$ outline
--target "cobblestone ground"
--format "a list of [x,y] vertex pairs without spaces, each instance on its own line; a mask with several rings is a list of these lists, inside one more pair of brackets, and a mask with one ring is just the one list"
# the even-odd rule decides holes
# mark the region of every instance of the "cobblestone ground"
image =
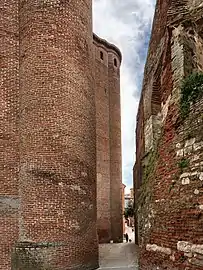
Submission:
[[117,270],[138,270],[138,247],[133,243],[134,241],[133,237],[128,233],[130,238],[133,240],[133,242],[131,243],[108,244],[104,244],[100,245],[100,270],[108,270],[112,269]]

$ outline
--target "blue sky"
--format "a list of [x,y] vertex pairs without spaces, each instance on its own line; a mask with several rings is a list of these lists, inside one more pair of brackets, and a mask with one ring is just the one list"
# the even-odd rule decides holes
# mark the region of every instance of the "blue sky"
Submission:
[[147,52],[155,6],[155,0],[93,0],[93,24],[94,32],[101,37],[118,46],[122,52],[123,58],[121,69],[121,97],[122,143],[122,175],[123,182],[126,186],[127,193],[133,185],[132,171],[135,160],[135,129],[136,117],[142,83],[144,68]]

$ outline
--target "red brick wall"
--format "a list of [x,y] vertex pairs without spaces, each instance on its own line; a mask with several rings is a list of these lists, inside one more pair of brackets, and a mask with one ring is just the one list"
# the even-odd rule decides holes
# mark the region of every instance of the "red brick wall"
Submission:
[[[120,101],[120,69],[121,55],[119,50],[113,45],[94,35],[95,55],[95,79],[96,109],[96,118],[97,126],[96,130],[97,134],[97,205],[98,231],[99,241],[102,243],[108,243],[111,239],[115,242],[121,241],[123,232],[122,227],[122,193],[121,184],[122,180],[121,171],[122,166],[121,161],[121,132]],[[103,54],[103,61],[101,58],[101,51]]]
[[[155,16],[145,73],[142,95],[144,103],[141,99],[137,125],[137,157],[135,175],[139,174],[139,170],[143,170],[141,186],[137,203],[137,209],[140,252],[140,269],[145,270],[159,269],[176,270],[180,269],[197,270],[203,269],[202,251],[203,247],[203,233],[202,226],[203,222],[202,215],[203,203],[202,180],[203,141],[202,137],[203,127],[202,117],[203,103],[201,99],[193,106],[187,119],[181,121],[179,108],[180,98],[180,83],[183,78],[195,70],[202,71],[202,59],[200,55],[203,50],[203,44],[201,36],[202,21],[200,19],[202,12],[202,8],[196,9],[200,2],[184,1],[171,1],[166,5],[158,1]],[[148,153],[143,144],[140,127],[148,124],[147,120],[154,113],[162,116],[161,136]],[[157,70],[160,70],[160,77],[159,94],[161,99],[160,110],[150,110],[157,101],[157,94],[153,95],[152,82],[157,79]],[[187,160],[187,166],[181,170],[180,165],[183,160]],[[160,20],[164,13],[166,19]],[[145,118],[141,116],[143,110]],[[145,132],[144,142],[147,138]],[[139,153],[145,152],[143,156]]]
[[165,40],[167,39],[167,17],[166,15],[171,3],[171,0],[158,0],[156,6],[153,25],[152,30],[147,60],[147,64],[145,67],[143,86],[143,91],[142,89],[143,96],[143,100],[145,109],[144,114],[144,120],[148,119],[152,114],[153,105],[156,105],[156,100],[152,100],[153,96],[152,95],[153,83],[155,78],[154,75],[158,68],[158,66],[162,64],[162,57]]
[[[113,52],[109,52],[109,101],[110,123],[110,166],[111,188],[111,218],[112,240],[115,242],[123,242],[123,238],[122,221],[123,223],[122,214],[122,185],[121,187],[122,180],[122,176],[121,145],[121,125],[120,102],[120,61],[118,55]],[[117,63],[117,66],[115,66],[115,59]]]
[[[154,82],[157,83],[159,78],[155,78],[154,74],[156,73],[159,68],[161,73],[160,66],[162,69],[162,61],[166,61],[164,63],[165,69],[169,69],[170,62],[166,56],[170,58],[170,54],[163,53],[164,43],[165,40],[168,40],[167,27],[167,17],[166,15],[170,6],[171,0],[164,1],[158,0],[156,6],[154,17],[154,19],[148,53],[147,62],[145,69],[144,76],[142,93],[140,101],[139,108],[137,116],[136,135],[136,169],[135,173],[136,177],[134,177],[135,185],[136,190],[140,185],[142,180],[143,167],[142,160],[145,154],[145,147],[144,128],[146,121],[152,114],[156,114],[160,109],[160,99],[164,98],[163,102],[167,101],[165,95],[160,95],[160,84],[159,86],[158,93],[153,91],[153,86]],[[165,85],[165,81],[167,80],[167,75],[166,71],[163,80],[164,80],[163,84]],[[163,92],[166,92],[167,90],[162,89]],[[156,98],[158,94],[160,97]],[[167,92],[167,98],[169,93]],[[161,59],[164,57],[164,60]],[[162,88],[164,87],[162,84]],[[170,90],[170,84],[169,87]]]
[[[101,152],[97,151],[98,166],[106,182],[99,183],[104,196],[97,210],[102,213],[100,225],[108,234],[107,240],[121,241],[122,237],[121,165],[120,110],[120,81],[119,72],[121,55],[118,49],[113,45],[106,43],[106,67],[99,64],[98,58],[95,66],[97,74],[94,79],[93,67],[92,22],[91,16],[92,2],[88,0],[82,2],[78,0],[72,2],[55,0],[45,1],[37,1],[14,1],[3,1],[0,6],[1,10],[1,28],[2,36],[0,40],[1,54],[0,62],[1,68],[1,107],[2,119],[1,126],[1,140],[2,154],[0,159],[2,180],[1,187],[0,210],[1,216],[0,227],[1,239],[0,255],[1,253],[0,269],[7,270],[11,268],[12,257],[12,269],[40,269],[50,267],[61,269],[93,269],[98,267],[98,247],[96,227],[96,130],[95,111],[95,89],[97,105],[97,118],[100,126],[97,130],[97,145],[101,146]],[[116,57],[117,67],[113,64]],[[104,212],[104,201],[107,206]],[[112,171],[110,175],[110,166]]]
[[[154,216],[150,221],[151,225],[150,234],[142,235],[142,246],[140,263],[143,269],[153,269],[153,267],[160,267],[160,269],[184,269],[187,267],[192,270],[198,270],[203,269],[201,252],[186,252],[177,248],[177,242],[182,241],[191,243],[194,245],[203,245],[202,241],[203,233],[202,229],[203,222],[201,206],[203,201],[202,182],[201,184],[200,175],[202,168],[201,163],[203,159],[202,150],[202,132],[203,124],[201,118],[201,113],[203,109],[203,103],[202,100],[196,104],[187,120],[181,125],[176,128],[174,126],[174,118],[177,113],[177,109],[174,105],[170,107],[164,128],[163,134],[158,151],[156,163],[156,168],[153,175],[154,181],[151,179],[149,184],[152,190],[153,198],[150,205],[151,209],[149,210],[148,215],[153,211]],[[171,249],[171,254],[167,255],[159,252],[148,252],[143,246],[147,244],[155,245]],[[184,159],[189,160],[189,166],[180,173],[179,164],[183,157],[176,152],[184,150]],[[184,174],[190,178],[183,177]],[[192,138],[188,139],[191,133]]]
[[36,244],[37,252],[32,250],[29,245],[25,244],[30,251],[27,257],[24,249],[17,249],[15,255],[21,259],[15,269],[24,269],[32,264],[34,269],[41,269],[40,264],[58,269],[94,269],[98,267],[98,247],[96,229],[96,146],[95,99],[92,67],[93,61],[91,8],[91,0],[81,1],[41,1],[20,1],[20,96],[21,100],[20,131],[21,138],[20,187],[21,202],[20,221],[20,240],[21,244],[28,241]]
[[0,253],[1,257],[0,262],[0,270],[8,270],[11,266],[11,249],[18,237],[18,222],[17,217],[19,204],[18,195],[18,165],[19,161],[18,138],[18,109],[19,105],[18,101],[19,89],[19,58],[18,54],[19,48],[19,37],[18,33],[19,29],[18,20],[18,1],[12,0],[5,0],[0,2],[0,84],[0,104],[1,108],[0,115],[0,180],[0,243]]
[[[97,229],[100,242],[110,242],[111,238],[111,222],[110,199],[111,195],[110,182],[110,157],[109,118],[109,98],[108,75],[108,49],[98,41],[95,36],[94,40],[95,58],[95,84],[96,118],[97,158],[97,225]],[[103,53],[103,61],[101,58],[101,53]]]
[[136,133],[136,161],[135,168],[133,171],[134,186],[134,190],[137,191],[139,188],[141,184],[142,174],[142,159],[144,155],[144,119],[143,100],[141,96],[139,107],[138,110],[137,118]]

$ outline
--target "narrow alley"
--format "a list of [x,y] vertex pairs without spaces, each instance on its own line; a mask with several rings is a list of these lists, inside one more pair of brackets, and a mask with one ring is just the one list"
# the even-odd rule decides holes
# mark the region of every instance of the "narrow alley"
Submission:
[[134,243],[134,233],[131,232],[131,228],[127,228],[127,232],[129,236],[129,238],[133,240],[132,241],[131,243],[124,243],[114,244],[101,244],[99,249],[100,253],[100,266],[99,270],[108,270],[112,269],[117,270],[128,270],[126,269],[134,270],[138,270],[138,248]]

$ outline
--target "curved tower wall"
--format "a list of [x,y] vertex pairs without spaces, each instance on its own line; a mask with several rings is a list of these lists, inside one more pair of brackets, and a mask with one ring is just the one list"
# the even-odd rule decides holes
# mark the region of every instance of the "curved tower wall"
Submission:
[[[20,239],[16,253],[20,269],[34,264],[36,270],[42,266],[51,269],[96,269],[98,265],[98,247],[96,231],[96,167],[95,100],[92,67],[92,23],[91,14],[92,4],[90,0],[58,1],[33,1],[20,1],[20,54],[21,118],[20,122],[21,142],[21,154],[20,173],[21,181]],[[27,247],[30,256],[24,256],[21,247]]]
[[[111,191],[110,188],[110,158],[109,123],[109,100],[108,77],[108,52],[105,46],[100,43],[98,39],[94,38],[94,42],[95,76],[95,90],[96,112],[96,131],[97,161],[97,230],[100,242],[109,242],[111,239],[111,225],[110,202]],[[103,59],[101,59],[101,54],[103,54]]]
[[120,70],[121,54],[118,48],[95,35],[94,36],[95,80],[96,119],[97,147],[97,224],[99,240],[102,243],[108,243],[111,239],[115,242],[122,241],[122,216],[121,169],[121,133],[120,126],[121,122],[120,113]]
[[121,123],[120,100],[120,64],[121,60],[119,56],[115,51],[111,50],[109,53],[109,68],[108,66],[109,74],[109,112],[110,134],[110,168],[111,190],[111,218],[112,240],[115,242],[123,242],[123,232],[122,225],[123,227],[122,198],[122,171],[121,148]]
[[0,262],[0,270],[7,270],[11,269],[11,249],[18,237],[18,208],[19,204],[18,195],[18,164],[19,160],[18,141],[18,130],[17,126],[18,116],[18,110],[19,74],[18,70],[19,60],[18,53],[19,49],[18,36],[18,1],[14,0],[3,0],[0,4],[1,15],[0,16],[0,104],[1,108],[0,119],[0,197],[0,253],[1,257]]

